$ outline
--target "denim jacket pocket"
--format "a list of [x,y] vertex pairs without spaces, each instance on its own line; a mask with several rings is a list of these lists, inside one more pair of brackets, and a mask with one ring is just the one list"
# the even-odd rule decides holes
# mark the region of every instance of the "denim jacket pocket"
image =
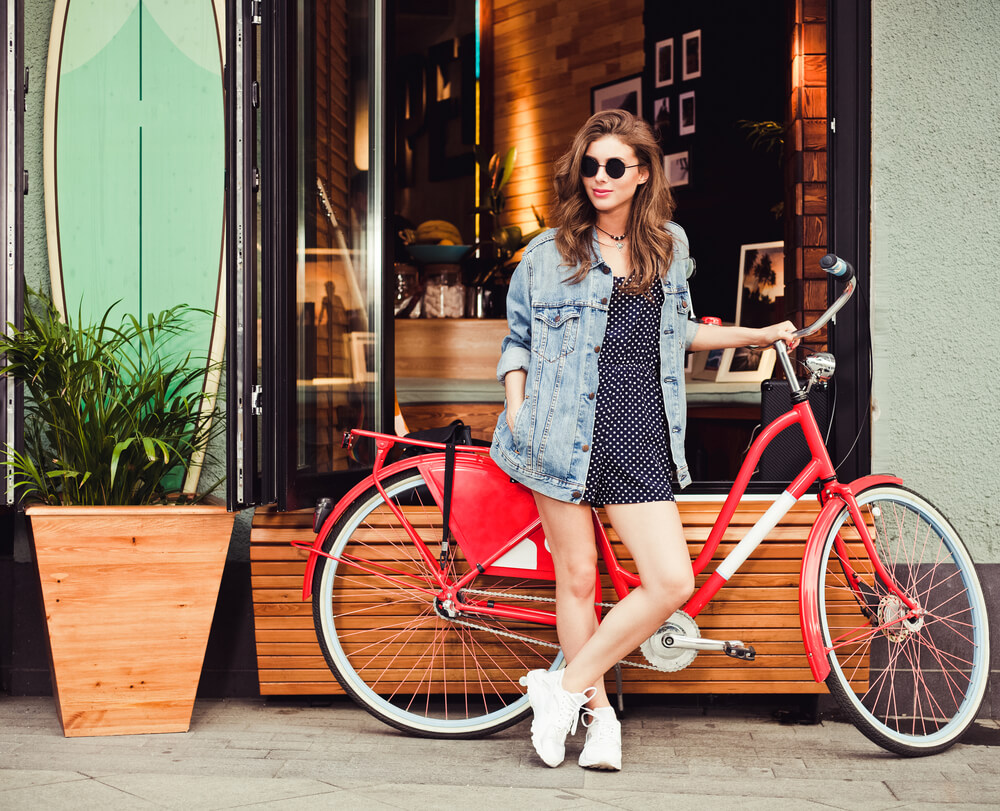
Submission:
[[556,361],[574,351],[580,324],[581,310],[580,305],[538,305],[534,308],[533,319],[533,351],[544,360],[550,362]]
[[525,422],[524,417],[530,410],[530,404],[527,397],[524,398],[515,413],[513,419],[513,425],[512,438],[515,449],[519,452],[524,448],[524,439],[523,435]]

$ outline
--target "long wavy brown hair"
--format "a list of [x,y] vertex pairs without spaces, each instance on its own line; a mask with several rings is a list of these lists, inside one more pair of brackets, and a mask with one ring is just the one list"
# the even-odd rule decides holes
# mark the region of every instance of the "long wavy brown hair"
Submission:
[[630,238],[631,273],[624,286],[629,293],[647,293],[656,279],[666,274],[673,258],[673,239],[663,225],[672,219],[675,203],[663,169],[663,157],[650,126],[623,109],[595,113],[577,132],[569,149],[556,163],[554,182],[556,197],[554,217],[557,224],[556,245],[566,264],[576,270],[567,281],[577,283],[586,277],[593,260],[592,243],[596,212],[587,195],[581,173],[581,162],[590,144],[603,136],[612,135],[633,149],[639,163],[649,171],[648,180],[637,187],[630,211],[626,232]]

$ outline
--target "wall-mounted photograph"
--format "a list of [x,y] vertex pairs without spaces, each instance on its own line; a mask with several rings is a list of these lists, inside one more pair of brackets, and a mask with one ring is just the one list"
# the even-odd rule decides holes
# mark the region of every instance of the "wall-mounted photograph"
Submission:
[[784,253],[782,241],[741,245],[741,251],[735,323],[740,326],[761,327],[778,322],[784,318]]
[[[736,315],[736,325],[751,327],[763,327],[784,319],[784,260],[783,241],[742,245]],[[773,348],[742,348],[726,349],[721,359],[716,380],[720,382],[757,382],[769,378],[774,367],[776,357]]]
[[668,183],[671,187],[686,186],[690,184],[690,160],[688,151],[673,153],[664,156],[664,168]]
[[682,79],[686,81],[692,79],[700,77],[702,70],[701,29],[683,34],[682,42]]
[[614,109],[622,109],[632,113],[637,116],[642,116],[642,103],[641,74],[636,74],[632,76],[595,86],[591,90],[591,113]]
[[679,119],[679,127],[678,131],[680,136],[695,134],[696,128],[695,91],[690,91],[682,94],[678,97]]
[[653,100],[653,126],[654,134],[661,148],[665,146],[669,140],[672,130],[671,101],[669,97],[664,97]]
[[655,87],[659,88],[672,85],[674,81],[674,38],[669,38],[657,42],[655,48]]

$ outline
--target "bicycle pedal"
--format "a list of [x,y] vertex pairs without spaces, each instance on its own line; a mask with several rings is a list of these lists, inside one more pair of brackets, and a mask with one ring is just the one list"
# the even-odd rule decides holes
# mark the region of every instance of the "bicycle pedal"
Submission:
[[755,649],[751,646],[745,645],[741,642],[727,642],[723,650],[727,656],[745,661],[754,661],[756,656]]

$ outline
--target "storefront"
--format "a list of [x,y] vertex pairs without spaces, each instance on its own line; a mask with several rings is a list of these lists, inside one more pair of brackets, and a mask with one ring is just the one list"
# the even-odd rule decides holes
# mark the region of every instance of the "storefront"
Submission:
[[[499,316],[503,274],[489,244],[495,225],[481,208],[488,173],[476,170],[475,156],[518,150],[500,223],[530,232],[548,214],[551,163],[595,105],[621,98],[661,129],[678,200],[677,220],[688,230],[699,270],[691,285],[697,313],[734,321],[746,271],[744,246],[780,243],[786,313],[802,322],[824,308],[830,289],[816,262],[829,249],[855,262],[862,281],[855,305],[812,348],[828,347],[838,358],[837,384],[826,401],[831,453],[847,481],[870,470],[898,469],[921,490],[945,492],[941,505],[964,533],[987,581],[995,583],[1000,554],[993,539],[998,522],[989,463],[967,484],[949,472],[996,448],[996,431],[979,423],[995,402],[996,382],[974,380],[921,342],[929,332],[952,342],[954,318],[963,320],[962,344],[993,351],[996,285],[983,286],[980,255],[998,245],[995,226],[981,214],[996,208],[996,167],[982,110],[996,111],[995,64],[982,62],[1000,37],[996,15],[964,3],[944,20],[929,4],[789,1],[764,11],[726,2],[726,13],[691,2],[664,12],[657,3],[495,0],[250,2],[230,3],[220,33],[225,65],[225,249],[228,301],[226,481],[232,509],[261,505],[258,516],[310,508],[317,497],[341,495],[366,467],[340,448],[340,433],[356,426],[392,430],[396,397],[412,429],[462,418],[487,437],[503,396],[491,373],[505,322]],[[48,0],[4,0],[5,84],[2,221],[6,247],[0,310],[15,323],[21,307],[21,281],[47,289],[49,276],[43,194],[43,91],[54,4]],[[702,467],[693,491],[712,494],[724,487],[762,414],[759,378],[736,379],[692,358],[689,457]],[[220,597],[219,634],[243,640],[214,659],[219,694],[231,689],[225,671],[256,671],[245,532]],[[428,237],[470,246],[460,261],[420,263],[398,235],[429,221],[447,221],[459,231],[460,241],[430,230]],[[26,605],[13,531],[6,531],[0,556],[10,604]],[[25,668],[22,616],[5,607],[0,632],[22,640],[21,654],[0,651],[0,670]],[[5,389],[1,429],[6,442],[18,442],[20,404]],[[784,143],[767,150],[766,122],[776,122]],[[926,428],[945,414],[953,429],[928,438]],[[758,489],[771,492],[780,476],[760,471]],[[962,169],[965,149],[979,157],[977,174]],[[942,36],[929,46],[920,39],[931,28]],[[954,281],[940,292],[940,265]],[[29,655],[33,668],[44,671],[44,655]],[[981,45],[959,59],[967,39]],[[39,689],[30,676],[17,689]],[[919,79],[912,94],[903,74]]]
[[[516,1],[376,4],[302,2],[284,7],[248,6],[229,29],[230,202],[228,227],[230,275],[229,499],[232,507],[271,502],[292,510],[341,491],[364,460],[350,460],[337,441],[350,427],[389,428],[396,396],[411,428],[462,418],[488,439],[503,395],[490,373],[503,332],[502,303],[511,254],[498,256],[494,238],[497,226],[532,232],[549,213],[551,164],[590,111],[623,102],[656,123],[674,176],[679,221],[687,228],[699,270],[691,285],[698,313],[736,322],[746,256],[765,244],[779,267],[776,283],[760,295],[776,316],[809,318],[826,306],[828,282],[816,263],[829,247],[855,259],[866,280],[866,196],[857,179],[867,175],[867,93],[858,46],[868,25],[854,4],[837,3],[829,19],[825,3],[779,3],[765,13],[732,3],[724,16],[693,5],[666,13],[651,4],[549,4],[543,11]],[[760,361],[693,358],[689,384],[695,476],[707,489],[734,476],[739,457],[761,415],[760,381],[771,376]],[[855,474],[867,471],[868,336],[850,313],[819,339],[842,356],[831,434],[833,455]],[[488,155],[518,150],[499,218],[487,211]],[[402,242],[442,240],[459,245],[439,258]]]

